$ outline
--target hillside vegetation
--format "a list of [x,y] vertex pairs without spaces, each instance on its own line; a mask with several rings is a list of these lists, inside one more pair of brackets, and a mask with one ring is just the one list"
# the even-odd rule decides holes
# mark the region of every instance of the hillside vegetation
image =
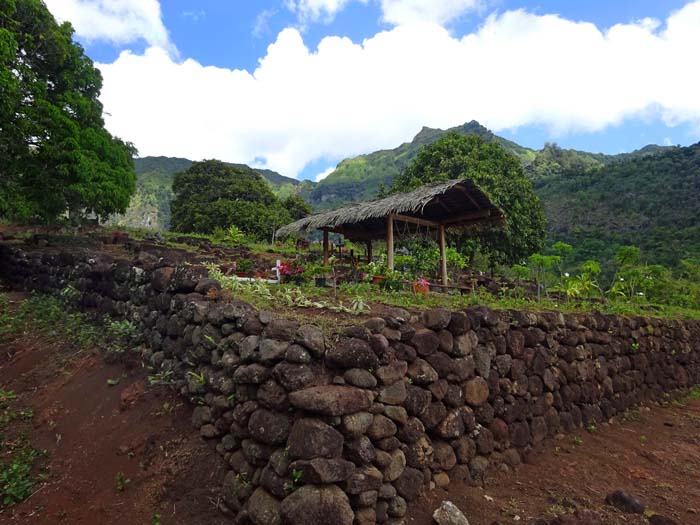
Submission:
[[456,133],[460,135],[476,135],[488,142],[495,142],[520,159],[529,177],[534,180],[558,175],[568,170],[589,171],[599,168],[618,159],[626,159],[653,154],[666,148],[659,146],[650,146],[631,153],[614,156],[560,148],[554,144],[546,144],[542,150],[530,149],[496,135],[476,121],[471,122],[446,130],[435,129],[424,127],[411,141],[391,150],[382,150],[342,161],[333,172],[317,184],[312,186],[308,185],[301,189],[301,194],[315,209],[333,209],[349,202],[371,199],[376,195],[382,183],[388,187],[394,178],[414,159],[422,147],[435,142],[449,133]]
[[[545,208],[550,242],[564,241],[577,247],[570,264],[575,265],[591,258],[606,264],[621,245],[641,246],[643,260],[675,267],[681,258],[700,257],[700,233],[693,220],[698,214],[700,167],[697,145],[686,148],[650,145],[631,153],[608,155],[561,148],[554,144],[547,144],[540,150],[529,149],[495,135],[476,121],[449,130],[423,128],[412,141],[391,150],[383,150],[342,161],[334,172],[321,182],[298,181],[268,170],[255,170],[266,179],[276,197],[283,198],[293,194],[301,196],[317,210],[333,208],[350,202],[375,198],[383,182],[386,188],[415,159],[422,147],[435,142],[450,132],[462,135],[476,135],[486,142],[497,143],[520,160]],[[136,158],[137,188],[127,213],[114,221],[128,226],[167,229],[169,225],[173,175],[189,167],[193,163],[186,159],[159,157]]]
[[[136,175],[136,191],[126,212],[122,215],[113,216],[111,223],[136,228],[148,228],[158,230],[167,230],[170,225],[170,204],[173,198],[172,184],[175,174],[186,170],[194,163],[190,160],[184,158],[160,157],[146,157],[134,159],[134,164]],[[267,182],[275,195],[280,198],[285,198],[294,194],[299,181],[279,174],[271,170],[255,169]],[[230,164],[234,167],[249,168],[242,164]]]
[[593,171],[568,171],[558,176],[534,181],[535,189],[545,206],[551,240],[562,240],[577,247],[573,257],[576,263],[592,257],[603,262],[610,261],[621,245],[632,245],[641,247],[643,258],[650,263],[676,266],[681,259],[700,258],[700,143],[689,147],[678,147],[662,150],[653,155],[623,158]]

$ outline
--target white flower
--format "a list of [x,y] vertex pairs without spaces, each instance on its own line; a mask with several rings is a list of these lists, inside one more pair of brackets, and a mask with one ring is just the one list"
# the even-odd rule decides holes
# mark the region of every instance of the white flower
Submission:
[[569,272],[564,272],[566,273],[564,274],[566,278],[567,276],[567,278],[570,277],[570,273]]
[[622,277],[620,277],[620,281],[623,282],[624,282],[624,278]]

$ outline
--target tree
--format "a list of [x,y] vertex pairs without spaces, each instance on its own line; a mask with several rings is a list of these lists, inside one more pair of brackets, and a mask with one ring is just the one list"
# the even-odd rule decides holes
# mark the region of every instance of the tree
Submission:
[[499,144],[487,142],[477,135],[464,136],[451,131],[439,140],[422,148],[412,163],[398,176],[393,180],[391,189],[392,193],[409,191],[429,182],[468,178],[478,185],[506,215],[506,226],[502,230],[488,229],[476,234],[482,249],[486,252],[493,263],[511,264],[519,262],[542,247],[545,236],[545,219],[542,206],[524,172],[521,164],[517,158],[507,152]]
[[214,160],[193,163],[188,169],[175,175],[173,182],[174,199],[171,204],[171,229],[182,232],[211,233],[218,227],[226,229],[233,225],[252,237],[262,240],[270,238],[274,230],[284,224],[291,222],[290,214],[272,192],[266,181],[257,173],[246,166],[235,166]]
[[306,217],[312,213],[312,207],[298,195],[291,195],[281,202],[293,220],[295,221]]
[[102,85],[101,75],[79,45],[72,40],[73,30],[69,23],[58,24],[41,0],[0,0],[0,215],[22,221],[36,216],[50,222],[66,212],[71,217],[82,217],[92,212],[103,218],[111,214],[124,212],[135,189],[135,177],[133,165],[134,147],[114,137],[104,129],[103,108],[98,99]]

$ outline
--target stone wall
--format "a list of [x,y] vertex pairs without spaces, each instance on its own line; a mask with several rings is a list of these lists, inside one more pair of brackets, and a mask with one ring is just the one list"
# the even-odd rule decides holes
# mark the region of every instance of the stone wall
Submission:
[[494,469],[512,469],[536,446],[548,438],[605,421],[642,402],[662,399],[668,393],[700,382],[700,323],[591,314],[536,313],[479,308],[452,312],[440,308],[415,315],[401,309],[387,309],[381,317],[367,318],[332,335],[318,327],[259,311],[244,302],[207,300],[218,287],[199,266],[180,266],[141,252],[133,261],[115,261],[103,254],[24,249],[0,246],[0,275],[11,286],[57,292],[70,285],[79,290],[78,305],[129,320],[139,325],[142,356],[164,380],[171,380],[182,393],[196,403],[192,420],[204,438],[217,440],[217,449],[232,467],[223,484],[224,501],[240,523],[271,524],[401,523],[408,503],[433,486],[443,486],[456,479],[479,485]]

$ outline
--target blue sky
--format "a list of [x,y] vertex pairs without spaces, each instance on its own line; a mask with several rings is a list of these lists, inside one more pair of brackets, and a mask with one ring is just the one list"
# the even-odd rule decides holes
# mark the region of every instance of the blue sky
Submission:
[[[141,153],[220,158],[268,167],[298,178],[315,178],[347,156],[395,146],[417,133],[423,124],[444,128],[477,118],[501,135],[529,147],[539,148],[548,140],[565,147],[609,153],[627,152],[650,143],[686,145],[700,140],[700,109],[678,85],[695,85],[697,74],[669,80],[668,86],[650,76],[631,81],[629,72],[616,76],[617,63],[634,63],[638,70],[666,61],[665,54],[692,57],[700,46],[689,30],[674,38],[665,34],[668,18],[676,14],[682,28],[699,21],[700,3],[678,0],[557,1],[475,0],[412,1],[388,0],[124,0],[123,11],[108,9],[105,0],[50,0],[46,2],[57,17],[70,20],[77,29],[77,37],[105,74],[104,100],[109,128],[124,138],[135,142]],[[571,91],[571,96],[551,101],[535,99],[555,82],[562,92]],[[431,52],[441,59],[460,42],[468,48],[431,70]],[[395,72],[383,77],[379,54],[390,69],[399,62],[402,80],[391,86]],[[402,76],[413,64],[404,42],[415,44],[412,55],[427,55],[415,61],[416,71]],[[493,61],[484,62],[473,56],[477,48],[481,55],[494,53]],[[614,38],[608,31],[615,26],[630,28]],[[440,82],[464,83],[463,91],[446,87]],[[436,81],[430,84],[420,73],[428,68]],[[419,16],[404,6],[423,3]],[[552,34],[540,44],[532,34],[545,35]],[[415,22],[433,21],[432,27],[418,27]],[[558,41],[564,41],[567,54],[558,52]],[[476,89],[492,82],[495,89]],[[501,72],[513,68],[513,79]],[[337,109],[355,104],[356,111]],[[581,65],[562,68],[563,61]],[[329,36],[346,37],[340,44]],[[583,102],[578,114],[576,94]],[[494,51],[508,45],[508,53]],[[603,38],[607,49],[597,48]],[[618,57],[606,64],[608,54]],[[425,50],[415,41],[425,41]],[[432,7],[451,4],[453,8]]]

